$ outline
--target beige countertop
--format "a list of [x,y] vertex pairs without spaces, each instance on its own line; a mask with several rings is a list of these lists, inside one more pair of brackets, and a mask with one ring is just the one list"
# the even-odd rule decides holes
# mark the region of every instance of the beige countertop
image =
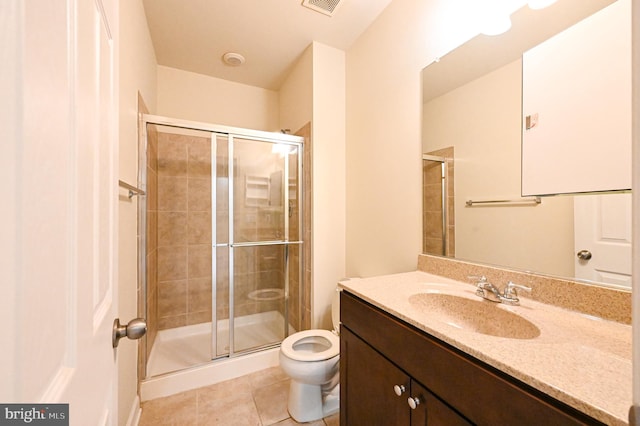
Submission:
[[628,411],[632,403],[632,365],[631,326],[570,311],[522,297],[519,307],[495,303],[495,308],[513,312],[534,324],[541,331],[537,337],[529,339],[514,339],[483,334],[459,327],[416,303],[410,303],[410,296],[421,293],[444,293],[475,300],[484,300],[476,296],[474,285],[419,271],[343,281],[338,285],[387,312],[498,369],[609,425],[628,425]]

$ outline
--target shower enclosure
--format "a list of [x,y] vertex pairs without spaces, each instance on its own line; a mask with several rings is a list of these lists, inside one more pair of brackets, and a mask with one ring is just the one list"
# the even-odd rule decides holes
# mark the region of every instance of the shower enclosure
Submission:
[[140,311],[146,313],[148,331],[141,361],[144,377],[157,376],[223,358],[228,358],[277,346],[286,336],[301,328],[302,260],[302,137],[175,120],[159,116],[142,115],[139,181],[148,194],[140,203],[140,236],[141,252],[139,269],[142,292]]

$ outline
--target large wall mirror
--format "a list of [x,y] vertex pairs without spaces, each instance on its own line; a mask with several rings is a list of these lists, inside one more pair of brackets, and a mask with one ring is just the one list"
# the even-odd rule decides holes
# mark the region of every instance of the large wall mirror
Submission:
[[531,10],[526,6],[512,14],[512,29],[499,36],[478,36],[423,69],[423,252],[547,275],[569,278],[596,284],[631,289],[631,192],[600,193],[541,197],[521,197],[522,75],[522,53],[599,11],[629,0],[560,0],[544,10]]

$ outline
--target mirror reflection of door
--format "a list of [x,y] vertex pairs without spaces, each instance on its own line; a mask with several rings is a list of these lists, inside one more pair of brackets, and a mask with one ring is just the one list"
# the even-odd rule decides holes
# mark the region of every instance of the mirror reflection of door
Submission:
[[[632,193],[618,193],[575,197],[574,206],[575,256],[575,272],[577,278],[631,288],[632,250],[631,238],[632,234]],[[581,260],[577,254],[582,251],[586,254]]]

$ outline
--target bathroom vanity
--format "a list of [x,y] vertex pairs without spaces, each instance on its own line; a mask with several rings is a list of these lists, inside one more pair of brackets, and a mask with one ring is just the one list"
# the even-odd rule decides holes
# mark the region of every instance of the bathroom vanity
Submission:
[[[626,413],[631,402],[630,326],[599,320],[525,299],[520,306],[509,307],[478,299],[473,286],[422,272],[414,272],[343,282],[341,300],[341,424],[402,425],[470,425],[579,425],[626,424]],[[455,313],[428,304],[432,297],[439,306],[450,304]],[[483,327],[482,321],[502,322],[496,327]],[[530,329],[512,321],[511,315],[530,325]]]

